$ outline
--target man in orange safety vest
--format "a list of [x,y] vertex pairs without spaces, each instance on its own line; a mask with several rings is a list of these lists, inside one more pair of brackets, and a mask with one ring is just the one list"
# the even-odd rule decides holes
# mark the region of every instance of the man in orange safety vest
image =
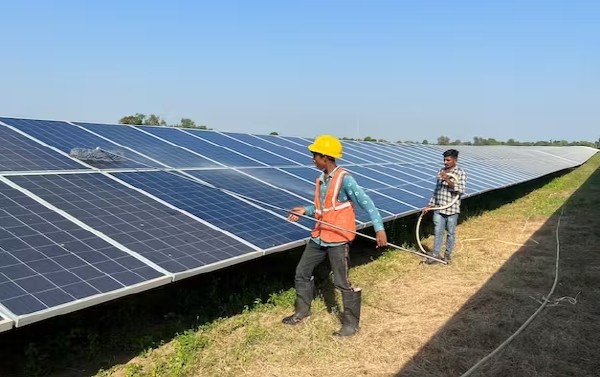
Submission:
[[317,178],[313,205],[293,208],[288,218],[291,221],[298,221],[300,215],[313,216],[317,221],[296,269],[295,278],[296,298],[294,314],[283,319],[283,324],[294,325],[299,324],[309,317],[314,293],[314,277],[312,276],[314,268],[328,257],[333,271],[335,286],[341,291],[343,301],[342,328],[334,333],[335,336],[353,336],[358,330],[361,307],[361,290],[353,287],[348,276],[349,248],[356,235],[356,222],[355,205],[359,206],[369,214],[376,232],[377,247],[385,247],[388,243],[381,216],[371,199],[348,172],[336,164],[336,159],[342,158],[342,144],[338,139],[330,135],[320,135],[308,148],[313,154],[313,161],[318,169],[324,171]]

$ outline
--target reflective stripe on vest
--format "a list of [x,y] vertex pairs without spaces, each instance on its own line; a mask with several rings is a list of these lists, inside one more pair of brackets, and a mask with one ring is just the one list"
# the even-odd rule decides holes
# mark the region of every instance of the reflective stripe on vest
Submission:
[[342,185],[343,179],[347,172],[340,167],[336,174],[333,175],[332,180],[325,195],[324,203],[320,203],[320,178],[317,177],[314,203],[315,205],[315,218],[350,231],[345,231],[320,223],[316,223],[314,229],[311,234],[314,237],[319,237],[326,242],[347,242],[352,241],[355,237],[356,225],[354,207],[353,203],[349,200],[345,202],[339,202],[338,200]]

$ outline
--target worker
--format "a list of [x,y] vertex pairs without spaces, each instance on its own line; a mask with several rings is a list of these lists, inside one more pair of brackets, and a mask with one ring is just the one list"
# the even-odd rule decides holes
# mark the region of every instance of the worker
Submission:
[[[440,257],[444,231],[447,231],[445,255],[440,259],[450,264],[452,260],[452,254],[456,239],[456,228],[459,216],[461,203],[461,197],[465,194],[467,179],[467,175],[465,171],[457,165],[459,151],[450,148],[443,153],[444,161],[444,167],[439,171],[436,186],[428,205],[423,210],[424,214],[428,212],[434,207],[444,207],[450,204],[455,197],[458,196],[457,201],[449,207],[443,209],[435,210],[433,214],[434,229],[434,242],[433,257],[439,259]],[[429,258],[424,262],[427,264],[440,263],[435,260]],[[455,176],[455,182],[450,176]]]
[[292,208],[288,217],[289,221],[298,221],[300,215],[314,216],[317,221],[296,269],[295,276],[296,297],[294,314],[283,319],[283,324],[296,325],[305,321],[309,316],[314,293],[313,269],[328,257],[332,268],[335,287],[341,291],[343,301],[342,328],[332,334],[339,337],[355,335],[359,328],[361,305],[361,289],[353,287],[348,275],[349,257],[349,249],[355,237],[356,225],[355,205],[359,206],[369,214],[376,233],[377,247],[386,247],[387,239],[380,213],[370,198],[347,171],[336,164],[336,159],[342,158],[342,144],[338,139],[330,135],[320,135],[308,148],[313,154],[313,162],[322,173],[317,178],[313,205]]

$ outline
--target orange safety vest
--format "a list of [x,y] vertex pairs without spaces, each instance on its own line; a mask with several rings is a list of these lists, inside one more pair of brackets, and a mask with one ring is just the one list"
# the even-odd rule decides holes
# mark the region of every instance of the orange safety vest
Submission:
[[[321,181],[319,176],[316,180],[316,187],[314,201],[316,219],[352,231],[356,231],[356,227],[354,205],[350,200],[343,202],[339,202],[338,199],[344,176],[348,173],[340,167],[332,177],[326,193],[324,203],[320,203],[320,193]],[[334,243],[341,242],[348,242],[353,241],[356,235],[354,233],[335,228],[325,224],[317,222],[311,234],[312,237],[320,237],[322,241]]]

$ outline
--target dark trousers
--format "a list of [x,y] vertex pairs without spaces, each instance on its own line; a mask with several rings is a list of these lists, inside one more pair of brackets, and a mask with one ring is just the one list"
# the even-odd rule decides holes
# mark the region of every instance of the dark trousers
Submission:
[[296,284],[308,283],[311,281],[314,269],[318,265],[328,257],[334,277],[334,283],[336,288],[343,292],[353,292],[353,288],[348,276],[349,266],[349,252],[350,244],[346,243],[342,245],[333,247],[322,247],[310,239],[307,244],[300,260],[296,268],[295,280]]

